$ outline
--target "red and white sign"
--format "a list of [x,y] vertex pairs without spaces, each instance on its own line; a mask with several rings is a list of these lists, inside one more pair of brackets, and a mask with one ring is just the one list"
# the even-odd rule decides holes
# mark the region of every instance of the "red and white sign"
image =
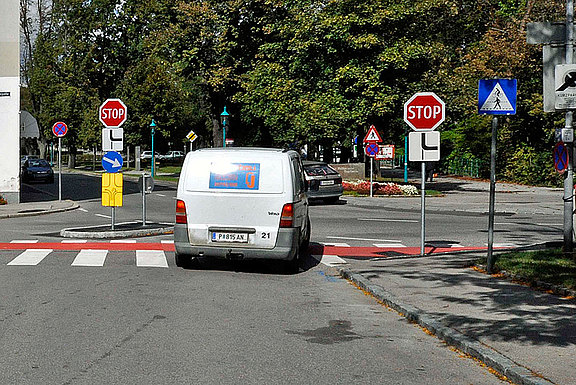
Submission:
[[371,125],[368,132],[365,137],[363,141],[365,143],[377,143],[382,141],[382,140],[374,125]]
[[63,122],[57,122],[53,125],[52,130],[53,132],[56,137],[62,137],[66,135],[68,130],[68,129],[67,125]]
[[435,94],[431,92],[424,92],[413,95],[404,105],[404,120],[414,131],[430,131],[435,129],[445,120],[445,103]]
[[379,147],[379,151],[377,155],[376,153],[375,159],[380,160],[385,160],[394,159],[395,153],[395,146],[393,145],[384,145]]
[[100,106],[99,111],[99,119],[105,127],[119,127],[126,121],[127,117],[127,108],[125,104],[119,99],[108,99]]

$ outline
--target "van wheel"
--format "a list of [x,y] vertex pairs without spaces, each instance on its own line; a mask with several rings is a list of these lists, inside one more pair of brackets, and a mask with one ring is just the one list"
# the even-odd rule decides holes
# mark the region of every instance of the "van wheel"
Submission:
[[309,217],[307,220],[307,229],[302,241],[301,248],[300,252],[307,252],[310,243],[311,231],[311,225]]
[[190,255],[181,254],[175,253],[175,262],[176,266],[184,268],[195,268],[199,266],[198,258],[194,257],[194,258]]

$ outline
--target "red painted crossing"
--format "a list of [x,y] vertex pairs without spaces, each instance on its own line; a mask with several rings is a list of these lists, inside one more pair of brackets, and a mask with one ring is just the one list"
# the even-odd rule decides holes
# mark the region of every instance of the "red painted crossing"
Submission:
[[[53,249],[51,250],[78,251],[87,249],[94,250],[124,251],[147,250],[158,250],[171,252],[175,251],[173,243],[160,243],[142,242],[138,243],[86,242],[69,243],[53,242],[24,242],[20,243],[0,243],[0,250]],[[369,258],[386,258],[396,256],[413,256],[420,255],[420,247],[351,247],[333,246],[317,244],[311,244],[309,251],[311,255],[336,255],[342,257]],[[425,247],[425,254],[432,254],[449,253],[461,251],[480,251],[488,249],[484,247],[430,247]]]

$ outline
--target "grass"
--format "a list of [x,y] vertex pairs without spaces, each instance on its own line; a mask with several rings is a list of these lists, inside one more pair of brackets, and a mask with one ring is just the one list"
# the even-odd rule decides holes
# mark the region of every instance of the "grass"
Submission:
[[551,250],[546,250],[526,252],[513,252],[499,255],[496,259],[495,267],[499,270],[503,270],[524,277],[530,281],[534,281],[538,280],[570,289],[576,289],[576,262],[571,255],[566,255],[559,249],[553,249]]

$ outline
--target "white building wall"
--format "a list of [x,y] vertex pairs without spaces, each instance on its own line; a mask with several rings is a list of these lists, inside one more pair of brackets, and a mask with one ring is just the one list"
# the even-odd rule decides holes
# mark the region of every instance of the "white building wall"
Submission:
[[19,178],[20,160],[20,129],[19,125],[20,103],[20,49],[19,38],[20,34],[19,17],[19,0],[0,0],[0,194],[10,203],[18,203],[20,199],[20,183]]

